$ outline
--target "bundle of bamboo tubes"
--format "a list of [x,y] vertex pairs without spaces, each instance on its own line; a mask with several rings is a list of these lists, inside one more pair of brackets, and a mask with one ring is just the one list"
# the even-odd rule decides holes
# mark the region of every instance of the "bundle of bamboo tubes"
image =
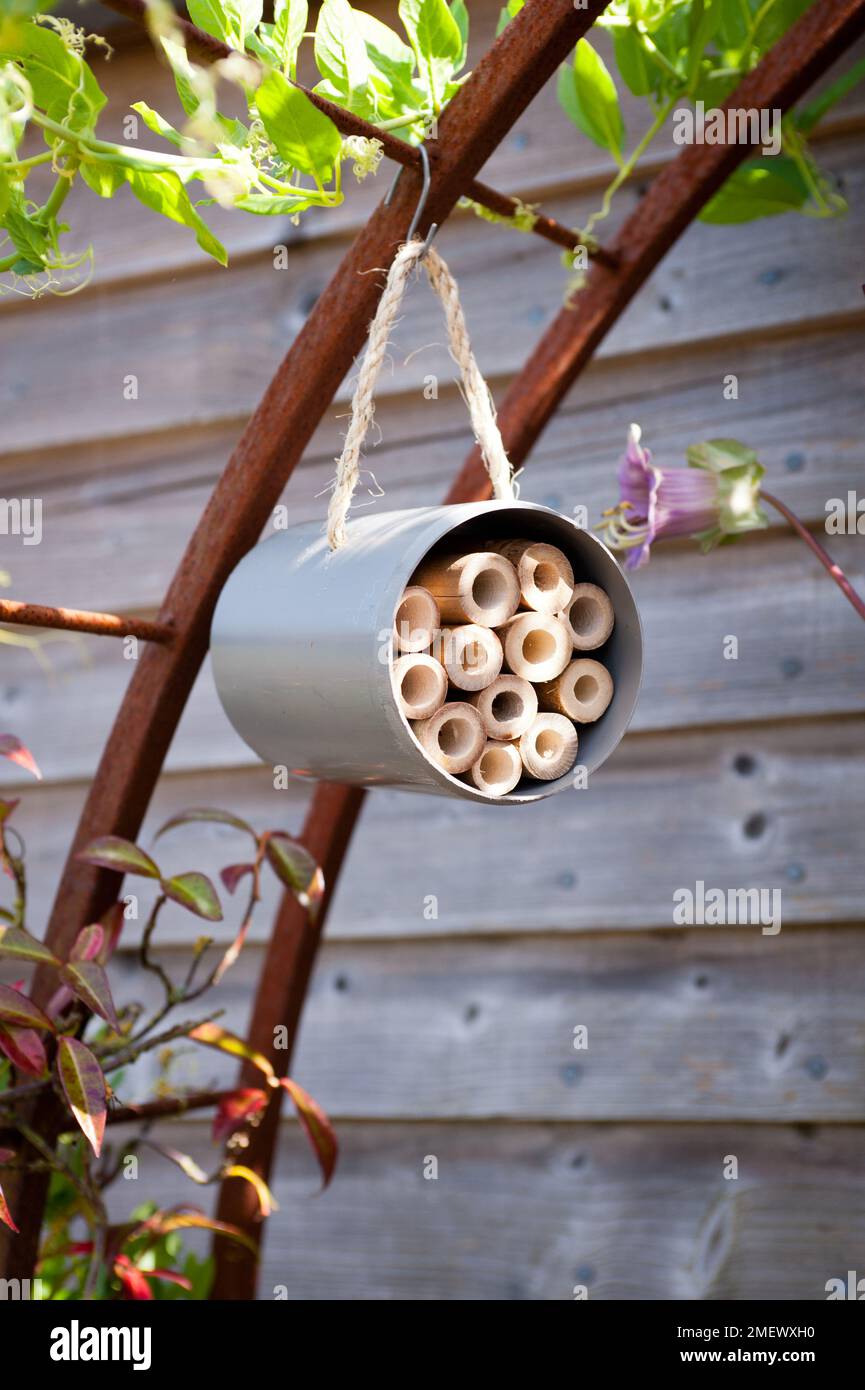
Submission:
[[483,550],[428,556],[418,567],[396,608],[392,678],[396,699],[426,755],[446,772],[462,778],[490,798],[504,797],[524,780],[552,781],[568,773],[578,759],[578,727],[600,719],[613,697],[613,679],[603,663],[585,654],[601,648],[612,632],[615,616],[608,594],[592,582],[576,582],[570,561],[558,547],[537,541],[515,539],[489,542]]

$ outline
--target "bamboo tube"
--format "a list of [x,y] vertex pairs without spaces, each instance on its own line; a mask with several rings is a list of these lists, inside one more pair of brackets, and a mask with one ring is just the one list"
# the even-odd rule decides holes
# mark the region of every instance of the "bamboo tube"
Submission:
[[539,685],[537,690],[539,705],[542,710],[557,712],[580,724],[594,723],[606,710],[612,698],[614,687],[613,680],[607,668],[597,661],[589,658],[580,658],[572,661],[561,675],[552,681]]
[[497,635],[489,629],[476,624],[465,624],[460,626],[441,629],[432,645],[430,654],[441,663],[451,682],[460,691],[478,691],[489,685],[499,674],[503,660],[502,645]]
[[441,664],[427,654],[413,653],[398,658],[393,665],[393,683],[398,705],[407,719],[415,720],[429,718],[445,703],[447,696],[447,676]]
[[590,583],[582,583],[575,586],[571,599],[560,615],[570,630],[574,649],[582,651],[595,650],[606,641],[613,629],[615,618],[613,606],[607,594],[599,587]]
[[473,706],[459,701],[447,703],[428,719],[412,722],[412,728],[423,749],[436,764],[449,774],[458,775],[467,771],[482,753],[486,740],[481,720]]
[[534,687],[521,677],[511,674],[502,674],[483,690],[471,695],[468,700],[477,709],[487,734],[493,740],[505,740],[516,739],[529,728],[538,712],[538,698]]
[[552,680],[563,671],[572,655],[572,643],[569,629],[558,617],[532,612],[523,612],[512,617],[498,629],[504,652],[505,664],[509,671],[531,682]]
[[443,621],[457,623],[472,622],[491,628],[499,626],[516,611],[520,600],[519,582],[513,565],[501,556],[482,552],[459,556],[450,555],[424,560],[413,578],[413,583],[424,587],[436,598]]
[[559,713],[540,713],[530,728],[519,740],[519,753],[526,772],[531,776],[540,780],[553,780],[568,772],[576,760],[578,745],[578,734],[571,721]]
[[558,614],[569,604],[574,586],[573,568],[566,556],[558,547],[545,543],[521,539],[489,542],[488,549],[511,561],[517,572],[523,606],[542,613]]
[[441,622],[438,607],[433,596],[420,586],[409,586],[405,590],[397,608],[394,624],[394,647],[404,653],[413,653],[428,650]]
[[519,782],[523,771],[523,766],[517,747],[512,743],[488,740],[479,757],[472,765],[466,777],[477,789],[492,797],[501,797],[513,790]]

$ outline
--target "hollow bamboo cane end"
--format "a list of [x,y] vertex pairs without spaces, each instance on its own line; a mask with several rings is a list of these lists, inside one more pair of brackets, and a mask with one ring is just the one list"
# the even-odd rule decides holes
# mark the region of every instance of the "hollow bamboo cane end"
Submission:
[[523,773],[523,767],[519,752],[514,744],[489,739],[486,743],[480,755],[472,765],[466,778],[479,790],[492,797],[503,797],[516,788]]
[[411,726],[420,744],[431,760],[448,773],[456,776],[467,771],[482,753],[486,738],[480,718],[474,707],[466,702],[456,701],[446,703],[432,716],[426,720],[412,722]]
[[597,649],[608,639],[613,629],[615,618],[613,605],[605,591],[590,582],[575,585],[571,599],[560,615],[570,632],[574,650],[585,651]]
[[519,740],[519,752],[524,768],[529,775],[539,780],[551,780],[561,777],[570,770],[576,760],[578,745],[577,731],[569,719],[559,713],[543,713],[538,715],[528,731]]

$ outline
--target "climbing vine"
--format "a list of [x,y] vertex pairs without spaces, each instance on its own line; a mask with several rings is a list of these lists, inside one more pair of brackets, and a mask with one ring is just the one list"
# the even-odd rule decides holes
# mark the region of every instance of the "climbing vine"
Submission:
[[[297,82],[298,55],[309,50],[319,76],[312,90],[384,131],[397,133],[412,144],[435,137],[438,118],[464,80],[470,15],[464,0],[398,0],[402,34],[345,0],[324,0],[311,30],[307,0],[275,0],[272,19],[265,21],[262,0],[188,0],[189,19],[232,51],[209,66],[191,60],[175,13],[166,0],[147,0],[148,25],[157,50],[172,72],[184,116],[177,126],[142,99],[131,110],[154,138],[145,149],[135,138],[121,143],[103,138],[98,126],[107,100],[95,70],[112,56],[107,41],[49,13],[45,0],[0,0],[0,292],[71,294],[88,283],[95,248],[77,243],[63,212],[70,189],[79,181],[104,200],[129,192],[151,211],[190,228],[202,250],[224,266],[228,253],[206,222],[206,209],[216,204],[251,215],[297,218],[310,208],[335,208],[343,199],[343,166],[348,162],[358,179],[376,171],[383,151],[376,137],[344,136]],[[588,246],[618,191],[656,137],[682,108],[716,108],[813,0],[614,0],[594,26],[611,39],[618,84],[593,43],[584,38],[558,76],[559,101],[568,119],[616,160],[616,173],[581,233]],[[756,155],[737,170],[701,214],[706,221],[733,222],[794,210],[825,217],[843,211],[844,200],[815,160],[807,141],[816,124],[864,73],[861,62],[813,101],[788,114],[780,124],[777,152]],[[648,103],[648,124],[629,144],[618,94],[622,86]],[[501,219],[471,204],[481,214],[530,231],[535,212],[521,203],[514,218]],[[508,0],[501,13],[500,30],[522,9],[525,0]],[[244,117],[226,114],[240,96]]]

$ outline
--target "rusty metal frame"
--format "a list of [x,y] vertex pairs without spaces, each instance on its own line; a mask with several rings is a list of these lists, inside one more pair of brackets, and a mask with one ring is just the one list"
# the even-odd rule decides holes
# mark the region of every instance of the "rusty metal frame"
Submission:
[[[80,927],[99,915],[117,895],[117,875],[78,864],[74,854],[96,832],[136,835],[178,720],[206,650],[210,614],[224,580],[257,535],[358,350],[380,289],[366,270],[390,263],[416,197],[417,179],[404,179],[389,208],[378,207],[351,247],[272,381],[227,465],[175,576],[159,616],[159,625],[174,633],[170,644],[155,642],[144,651],[109,738],[67,861],[45,940],[57,954],[66,955]],[[604,259],[597,259],[577,307],[563,309],[506,395],[498,417],[512,462],[519,465],[596,347],[669,247],[749,150],[745,146],[690,146],[660,174]],[[576,11],[571,0],[529,0],[446,110],[434,152],[432,187],[420,232],[446,218],[490,153],[605,5],[593,1]],[[268,1054],[272,1052],[272,1022],[286,1022],[293,1042],[327,907],[364,797],[359,790],[322,784],[316,794],[303,831],[307,844],[324,868],[328,887],[318,920],[312,923],[291,897],[282,901],[256,1002],[250,1036]],[[819,0],[732,94],[727,106],[788,107],[865,29],[865,0]],[[45,1192],[45,1174],[26,1174],[19,1187],[22,1233],[12,1240],[0,1237],[5,1277],[27,1277],[35,1258]],[[252,1297],[254,1290],[254,1264],[223,1259],[216,1297]],[[280,1111],[271,1104],[245,1161],[266,1175],[270,1167]],[[487,480],[474,450],[447,497],[452,501],[485,497]],[[224,1184],[218,1211],[254,1230],[246,1185],[235,1181]],[[44,1095],[29,1119],[45,1136],[55,1134],[60,1120],[53,1096]],[[40,970],[34,982],[34,997],[43,1003],[51,986],[49,971]],[[282,1050],[274,1060],[283,1073],[291,1054]],[[267,1020],[271,1029],[265,1046],[259,1036]],[[112,8],[122,9],[134,0],[112,0]]]

